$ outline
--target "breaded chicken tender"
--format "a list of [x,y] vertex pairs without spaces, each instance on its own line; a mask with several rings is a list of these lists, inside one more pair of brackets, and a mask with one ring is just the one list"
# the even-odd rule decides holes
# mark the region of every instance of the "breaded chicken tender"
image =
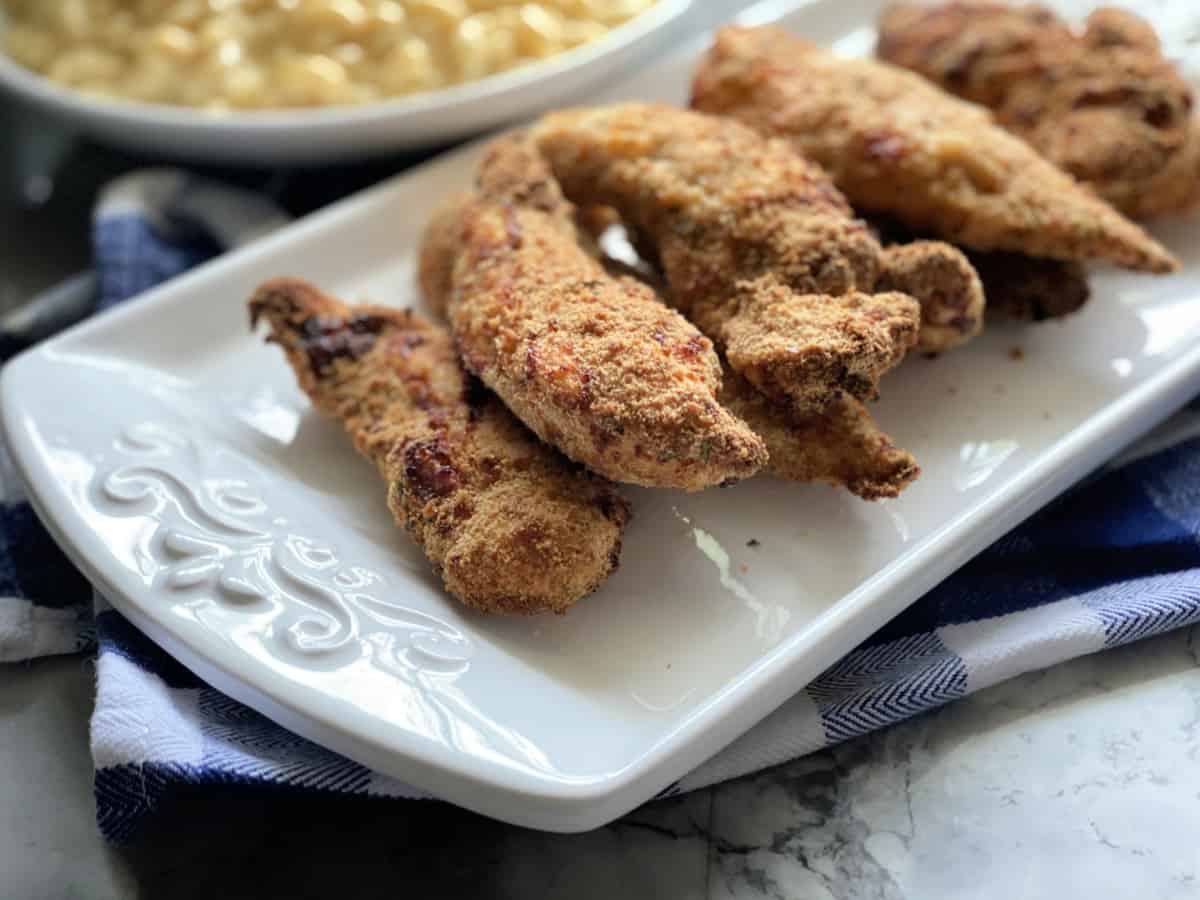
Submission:
[[453,289],[453,273],[460,247],[463,213],[474,198],[470,192],[464,190],[450,196],[436,209],[427,224],[423,233],[417,261],[417,283],[433,314],[444,319]]
[[970,260],[960,249],[940,241],[921,240],[898,244],[884,248],[876,290],[900,292],[916,299],[921,306],[921,325],[917,349],[926,353],[944,352],[965,343],[982,331],[987,300],[981,280]]
[[[983,330],[986,299],[981,282],[970,261],[962,250],[944,242],[905,237],[902,242],[912,246],[891,246],[883,248],[880,259],[880,273],[875,285],[877,291],[903,293],[915,299],[921,307],[921,324],[916,349],[926,353],[947,351],[968,342]],[[583,207],[577,219],[581,227],[594,241],[601,242],[610,227],[619,226],[636,246],[632,248],[640,259],[634,260],[605,258],[605,264],[610,270],[639,277],[665,297],[670,292],[663,279],[657,252],[650,241],[625,227],[616,211],[609,207]]]
[[266,319],[269,338],[283,349],[302,389],[318,409],[342,422],[359,452],[374,462],[388,486],[387,502],[394,516],[421,545],[449,591],[467,605],[485,613],[560,613],[596,588],[616,568],[630,508],[610,484],[575,467],[524,429],[496,398],[463,372],[449,333],[408,310],[366,306],[348,307],[300,280],[280,279],[264,283],[249,301],[252,323]]
[[954,2],[934,7],[904,3],[887,8],[881,18],[877,56],[921,74],[949,92],[993,109],[998,123],[1030,143],[1038,151],[1130,217],[1147,218],[1185,211],[1200,204],[1200,123],[1193,114],[1193,89],[1163,54],[1153,28],[1134,14],[1109,7],[1094,11],[1079,34],[1044,6]]
[[1034,258],[1012,253],[971,253],[971,259],[985,286],[989,314],[999,318],[1028,321],[1041,321],[1066,316],[1081,309],[1090,297],[1090,289],[1084,269],[1077,263]]
[[880,431],[862,403],[847,394],[842,394],[819,410],[802,413],[776,405],[744,379],[731,371],[726,373],[721,402],[743,419],[765,440],[770,456],[769,471],[782,479],[806,483],[823,483],[845,488],[864,499],[871,500],[895,497],[920,473],[919,466],[910,454],[894,446],[888,436]]
[[871,294],[856,291],[839,296],[799,294],[772,278],[755,286],[752,301],[743,303],[740,311],[726,322],[720,332],[730,366],[776,403],[789,404],[800,410],[819,408],[843,393],[862,399],[877,398],[879,377],[902,360],[917,338],[920,307],[910,296],[897,293]]
[[[986,296],[986,310],[989,318],[1038,321],[1065,316],[1080,309],[1090,297],[1090,291],[1084,267],[1078,263],[1033,257],[1001,251],[966,251],[965,255]],[[907,247],[920,246],[923,242],[903,225],[888,217],[871,217],[868,223],[885,244],[885,255],[896,260],[895,267],[903,273]],[[922,286],[911,284],[913,275],[903,275],[896,286],[919,294]],[[944,308],[949,312],[953,304],[946,304]]]
[[[896,496],[920,472],[911,455],[895,448],[888,437],[878,430],[863,404],[844,393],[827,402],[824,409],[798,413],[794,409],[772,403],[757,388],[725,366],[720,397],[722,404],[745,421],[767,446],[770,456],[767,470],[784,479],[806,483],[821,482],[843,487],[867,500]],[[453,220],[465,209],[460,196],[448,200],[434,217],[422,249],[419,281],[427,303],[434,309],[446,308],[450,286],[446,279],[424,275],[445,270],[444,256],[452,257],[458,252],[451,236],[458,232]],[[646,260],[636,268],[606,255],[598,243],[593,248],[604,267],[615,273],[631,272],[665,297],[670,292],[656,268]],[[581,208],[578,218],[588,238],[595,239],[620,220],[609,206]]]
[[1078,261],[1099,257],[1129,268],[1166,273],[1179,267],[1174,257],[1148,235],[1035,152],[1029,145],[1000,128],[985,109],[948,95],[916,74],[881,62],[837,57],[780,29],[731,27],[721,30],[693,80],[693,103],[698,110],[737,118],[764,135],[788,139],[797,150],[827,169],[855,207],[867,212],[891,214],[910,227],[974,249],[1015,251],[1028,255]]
[[[462,209],[446,310],[465,366],[492,388],[531,430],[575,460],[612,479],[650,486],[695,490],[751,476],[766,463],[766,448],[747,426],[719,405],[720,365],[711,342],[677,312],[660,303],[652,290],[634,278],[614,278],[582,245],[574,225],[574,207],[565,200],[544,161],[521,135],[500,138],[489,147],[478,171],[475,193]],[[443,229],[435,228],[423,253],[432,257],[448,240]]]
[[804,408],[825,403],[843,391],[864,399],[876,396],[879,377],[900,360],[916,340],[921,308],[909,297],[898,293],[874,294],[882,254],[877,242],[818,167],[797,155],[783,142],[765,140],[737,123],[656,104],[624,103],[547,114],[529,132],[567,197],[584,206],[611,206],[638,236],[638,245],[650,244],[669,286],[671,301],[723,348],[730,365],[766,394]]

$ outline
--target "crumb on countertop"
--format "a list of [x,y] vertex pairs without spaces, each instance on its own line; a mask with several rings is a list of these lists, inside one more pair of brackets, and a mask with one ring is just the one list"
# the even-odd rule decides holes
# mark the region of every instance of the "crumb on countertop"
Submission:
[[746,542],[746,546],[750,548],[757,548],[761,546],[761,542],[755,538],[753,538]]
[[1009,358],[1015,361],[1019,361],[1025,358],[1025,352],[1020,346],[1013,346],[1008,352]]

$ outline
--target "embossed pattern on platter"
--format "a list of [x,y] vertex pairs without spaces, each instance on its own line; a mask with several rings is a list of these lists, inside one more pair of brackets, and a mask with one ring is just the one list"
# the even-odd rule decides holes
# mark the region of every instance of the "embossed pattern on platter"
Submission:
[[293,532],[287,519],[274,514],[249,481],[211,466],[201,443],[155,423],[141,423],[126,430],[113,444],[119,461],[100,473],[92,499],[101,513],[119,517],[145,516],[152,528],[138,539],[155,586],[171,593],[173,602],[221,605],[257,617],[255,627],[277,654],[298,653],[311,662],[332,666],[366,656],[399,675],[414,671],[454,676],[466,670],[472,649],[470,639],[450,623],[390,599],[385,578],[373,570],[343,563],[333,548],[312,537]]

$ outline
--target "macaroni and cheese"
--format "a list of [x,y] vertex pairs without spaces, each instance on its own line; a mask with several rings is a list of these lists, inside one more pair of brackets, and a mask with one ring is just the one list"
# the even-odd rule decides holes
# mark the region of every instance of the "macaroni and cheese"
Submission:
[[533,4],[493,0],[0,0],[8,21],[4,46],[13,60],[61,84],[94,95],[219,110],[236,110],[357,104],[441,88],[470,81],[545,58],[596,39],[651,6],[655,0],[542,0]]

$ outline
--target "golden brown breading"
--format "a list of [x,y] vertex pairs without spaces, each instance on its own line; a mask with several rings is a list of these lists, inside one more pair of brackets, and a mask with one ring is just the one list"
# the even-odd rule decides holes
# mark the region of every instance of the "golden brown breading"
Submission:
[[426,225],[418,253],[417,266],[417,279],[418,285],[432,312],[440,318],[445,318],[452,291],[453,271],[461,238],[462,214],[473,198],[469,191],[462,191],[448,197],[435,211]]
[[971,3],[953,2],[942,6],[895,3],[885,8],[880,17],[876,53],[880,59],[919,72],[952,93],[992,109],[1003,103],[1012,85],[1028,77],[1041,77],[1048,60],[1041,57],[1039,48],[1054,46],[1068,48],[1076,40],[1068,25],[1043,6],[1017,6],[989,2]]
[[1126,214],[1139,219],[1183,211],[1200,204],[1200,122],[1192,115],[1193,91],[1162,53],[1155,32],[1145,21],[1126,11],[1103,7],[1090,16],[1082,33],[1077,33],[1044,6],[955,2],[935,7],[905,3],[889,7],[881,17],[878,57],[919,73],[952,93],[992,108],[998,122]]
[[753,302],[744,303],[740,311],[725,322],[722,335],[729,365],[775,402],[804,410],[817,408],[845,393],[857,398],[875,399],[881,375],[901,361],[916,340],[921,309],[911,297],[897,293],[869,294],[857,291],[837,296],[796,293],[770,277],[756,284]]
[[998,318],[1035,321],[1062,317],[1078,310],[1089,300],[1090,292],[1085,270],[1077,263],[1040,259],[1012,253],[995,252],[991,253],[971,253],[970,257],[985,287],[988,299],[988,313]]
[[[994,318],[1036,321],[1064,316],[1078,310],[1089,298],[1090,290],[1083,266],[1078,263],[1032,257],[1001,251],[987,252],[966,250],[965,255],[980,283],[986,299],[987,315]],[[905,247],[919,245],[923,242],[906,227],[888,217],[871,217],[868,221],[873,230],[885,244],[885,254],[905,255]]]
[[448,312],[466,368],[480,376],[535,433],[574,459],[617,481],[694,490],[750,476],[767,463],[765,447],[746,425],[719,406],[720,365],[710,341],[677,312],[660,303],[652,290],[633,278],[614,278],[581,246],[574,224],[574,212],[539,156],[520,135],[494,141],[479,168],[475,195],[463,209]]
[[1160,52],[1161,45],[1156,32],[1150,23],[1129,11],[1114,7],[1100,7],[1092,12],[1086,20],[1083,38],[1085,44],[1098,48],[1117,46],[1136,48],[1152,52]]
[[943,242],[926,240],[894,245],[884,248],[881,274],[876,286],[876,290],[900,292],[914,298],[921,304],[921,326],[917,348],[926,353],[946,351],[965,343],[982,331],[986,304],[984,288],[972,264],[961,250]]
[[865,399],[876,396],[879,376],[901,359],[915,341],[920,317],[919,305],[900,294],[872,295],[882,250],[865,225],[852,217],[849,206],[818,167],[798,156],[783,142],[767,141],[737,123],[656,104],[624,103],[548,114],[531,128],[531,136],[568,197],[579,204],[613,206],[644,243],[652,245],[674,303],[725,350],[731,366],[773,397],[789,397],[802,407],[820,403],[844,391]]
[[[895,496],[920,472],[916,462],[906,453],[891,446],[890,440],[877,430],[863,404],[843,393],[827,403],[825,409],[802,414],[772,403],[746,380],[725,366],[720,401],[736,415],[743,416],[771,453],[768,469],[781,478],[801,482],[822,482],[845,487],[867,500]],[[618,275],[629,271],[665,296],[669,291],[658,272],[647,264],[634,270],[626,263],[605,256],[597,246],[596,250],[603,265]],[[606,228],[620,221],[611,207],[589,207],[578,216],[582,228],[589,236],[597,239]],[[434,238],[421,249],[432,257],[422,261],[433,271],[444,267],[432,254],[454,255],[457,251],[452,242]],[[434,278],[421,280],[429,305],[444,309],[448,299],[435,293],[451,289],[446,281]]]
[[996,126],[987,110],[947,95],[916,74],[876,61],[839,58],[777,28],[724,28],[698,70],[692,87],[696,108],[737,118],[766,135],[787,138],[799,151],[825,167],[857,209],[894,215],[908,226],[975,249],[1005,249],[1037,256],[1074,260],[1100,257],[1130,268],[1166,273],[1179,267],[1173,256],[1144,232],[1041,157],[1025,143]]
[[[982,332],[986,299],[981,283],[967,256],[961,249],[940,241],[916,241],[911,235],[895,240],[913,244],[912,250],[897,246],[883,247],[880,259],[880,271],[874,290],[884,292],[899,292],[915,299],[921,305],[921,327],[916,348],[924,352],[942,352],[964,344]],[[605,257],[603,261],[608,269],[617,274],[631,274],[644,280],[661,295],[668,295],[669,291],[663,280],[657,252],[649,240],[624,228],[640,258],[635,265]],[[587,207],[577,221],[583,231],[597,242],[610,226],[623,224],[615,210],[608,207]],[[875,232],[876,222],[869,222]]]
[[819,482],[844,487],[866,500],[896,497],[919,473],[919,467],[911,455],[893,445],[888,437],[878,429],[863,404],[847,394],[840,395],[818,412],[801,413],[776,406],[745,380],[727,370],[721,402],[746,421],[765,440],[770,456],[769,471],[782,478],[803,483]]
[[562,612],[598,586],[615,569],[630,508],[609,483],[576,468],[525,430],[498,401],[463,372],[449,333],[408,310],[366,306],[349,307],[299,280],[279,279],[262,284],[249,302],[252,320],[267,319],[271,339],[282,347],[301,387],[317,408],[341,421],[359,451],[375,463],[388,486],[388,504],[397,521],[404,525],[442,576],[447,590],[472,608],[491,613]]
[[[911,455],[893,446],[889,438],[879,431],[865,406],[844,392],[826,403],[823,409],[798,412],[791,403],[786,406],[771,402],[761,391],[725,365],[721,398],[723,405],[744,419],[765,442],[770,456],[767,470],[781,478],[804,483],[821,482],[847,489],[866,500],[897,496],[919,473],[919,467]],[[915,279],[939,286],[948,298],[954,296],[954,276],[937,277],[936,271],[944,262],[940,249],[950,247],[939,242],[929,242],[931,253],[920,253],[908,266]],[[663,296],[670,295],[659,270],[650,261],[655,257],[649,244],[641,250],[642,259],[635,269],[626,262],[600,255],[605,266],[619,273],[633,272]],[[592,207],[579,217],[580,226],[594,238],[621,220],[610,207]],[[936,315],[953,303],[937,305],[935,290],[926,293]],[[917,278],[925,270],[919,261],[927,259],[935,271]],[[971,279],[978,281],[973,269],[967,266]]]

